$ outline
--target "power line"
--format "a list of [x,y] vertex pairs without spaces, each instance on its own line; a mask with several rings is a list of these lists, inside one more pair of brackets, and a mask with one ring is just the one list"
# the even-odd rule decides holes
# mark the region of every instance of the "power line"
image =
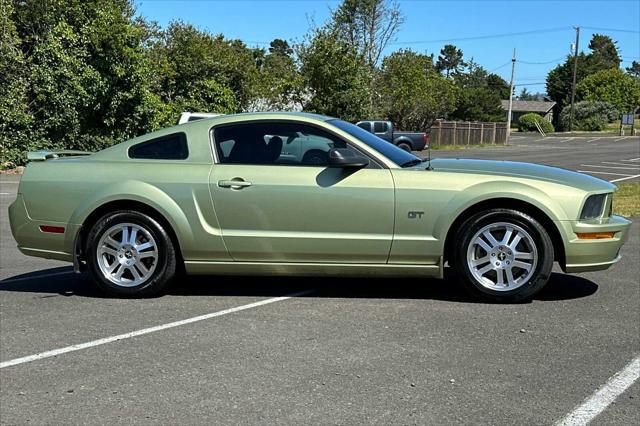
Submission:
[[484,39],[508,37],[553,32],[566,31],[571,29],[571,27],[557,27],[555,28],[543,29],[518,32],[476,36],[445,39],[421,40],[398,42],[389,43],[389,45],[423,44],[432,43],[455,42],[459,41],[478,40]]
[[511,64],[511,61],[510,61],[503,64],[492,70],[488,71],[489,74],[493,73],[498,70],[505,67],[506,66]]
[[529,86],[542,85],[546,85],[546,82],[538,82],[536,83],[515,83],[514,85],[515,87],[522,86]]
[[564,56],[559,58],[548,61],[542,62],[534,62],[522,61],[518,61],[519,63],[531,65],[544,65],[558,62],[559,61],[566,59],[566,56]]
[[604,28],[600,27],[594,27],[584,26],[580,28],[600,31],[619,32],[629,33],[640,34],[640,31],[635,30],[621,29]]

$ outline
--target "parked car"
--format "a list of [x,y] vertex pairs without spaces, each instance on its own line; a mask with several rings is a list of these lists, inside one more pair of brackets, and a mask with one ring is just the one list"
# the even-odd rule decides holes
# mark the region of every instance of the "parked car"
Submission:
[[[451,159],[423,160],[352,124],[319,115],[299,113],[258,113],[222,116],[190,122],[141,136],[95,153],[31,152],[14,201],[8,209],[12,233],[23,254],[73,262],[76,271],[89,270],[100,288],[118,295],[146,296],[162,292],[179,269],[191,274],[243,274],[410,276],[442,277],[447,262],[459,279],[475,295],[500,301],[528,300],[547,283],[555,260],[566,273],[607,269],[620,259],[619,250],[626,240],[630,221],[611,214],[615,185],[587,175],[551,167],[515,162]],[[325,143],[323,162],[305,164],[303,155],[284,156],[285,135],[297,135],[301,145]]]
[[194,112],[182,112],[178,120],[177,124],[182,124],[193,121],[206,118],[210,118],[217,117],[223,114],[210,113]]
[[372,120],[367,120],[356,123],[357,126],[393,144],[406,151],[420,151],[428,147],[429,139],[428,133],[418,132],[395,131],[393,125],[390,121]]

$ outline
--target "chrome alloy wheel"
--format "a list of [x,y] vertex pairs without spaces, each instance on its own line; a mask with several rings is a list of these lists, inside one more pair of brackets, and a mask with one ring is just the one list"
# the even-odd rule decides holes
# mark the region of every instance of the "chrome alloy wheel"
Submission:
[[488,289],[496,291],[510,291],[518,288],[527,282],[535,271],[538,261],[538,252],[533,238],[521,227],[511,223],[500,222],[487,225],[478,231],[472,238],[467,251],[467,262],[469,270],[478,283]]
[[126,287],[132,287],[140,285],[149,279],[155,270],[158,262],[158,250],[156,242],[148,230],[139,225],[131,223],[122,223],[109,228],[102,236],[96,249],[97,262],[101,272],[105,278],[119,286]]

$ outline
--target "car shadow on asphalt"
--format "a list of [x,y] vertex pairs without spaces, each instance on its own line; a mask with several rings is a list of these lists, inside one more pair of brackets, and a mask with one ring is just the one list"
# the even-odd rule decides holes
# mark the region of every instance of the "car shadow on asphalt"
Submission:
[[[167,296],[272,297],[287,295],[306,290],[314,290],[300,297],[384,299],[412,299],[439,300],[451,302],[474,303],[479,302],[467,294],[456,280],[448,269],[443,280],[418,278],[346,278],[324,277],[277,277],[255,276],[248,277],[230,276],[179,276],[167,291]],[[25,292],[96,298],[110,298],[95,287],[87,273],[74,274],[69,267],[48,269],[16,276],[0,281],[0,292]],[[533,300],[552,301],[576,299],[591,296],[599,290],[597,284],[580,276],[552,273],[549,283]]]

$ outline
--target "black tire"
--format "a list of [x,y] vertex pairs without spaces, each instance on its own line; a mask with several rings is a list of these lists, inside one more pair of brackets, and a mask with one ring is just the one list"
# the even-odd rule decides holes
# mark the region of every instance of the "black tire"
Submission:
[[[529,300],[545,286],[550,277],[554,259],[554,248],[550,237],[546,229],[532,217],[526,214],[515,210],[498,208],[479,213],[466,220],[455,235],[455,246],[453,252],[453,265],[457,278],[472,295],[481,299],[500,302],[519,302]],[[524,269],[516,269],[517,273],[522,273],[520,282],[514,285],[514,290],[509,290],[507,286],[500,290],[495,290],[489,285],[481,283],[474,275],[468,262],[468,254],[470,250],[479,250],[486,254],[486,258],[490,259],[486,266],[495,261],[503,261],[502,268],[507,268],[505,258],[507,253],[498,253],[497,257],[483,249],[475,248],[470,248],[476,234],[488,226],[496,225],[499,230],[502,223],[518,227],[525,231],[535,245],[536,257],[536,264],[530,276],[526,278],[528,272]],[[501,274],[503,280],[508,280],[505,272],[488,270],[486,274],[494,274],[497,283],[497,273]],[[508,255],[512,253],[510,247],[499,242],[499,250],[509,250]],[[528,244],[525,236],[525,241],[515,244]],[[521,251],[513,248],[513,252]]]
[[[99,219],[92,227],[87,237],[86,250],[86,260],[90,271],[99,288],[111,295],[123,297],[149,297],[161,294],[167,287],[176,273],[177,256],[172,240],[161,224],[153,218],[139,212],[131,210],[120,210],[106,215]],[[109,280],[101,270],[98,258],[99,244],[105,233],[120,224],[131,224],[139,226],[151,235],[156,244],[157,258],[151,261],[155,268],[140,284],[133,286],[122,286]],[[147,266],[150,260],[145,260]],[[139,274],[141,269],[136,269]]]
[[412,151],[412,147],[408,143],[402,142],[400,143],[398,143],[397,146],[405,151],[410,152]]
[[302,164],[307,165],[314,165],[323,166],[328,164],[328,153],[320,150],[310,150],[304,154],[302,160]]

